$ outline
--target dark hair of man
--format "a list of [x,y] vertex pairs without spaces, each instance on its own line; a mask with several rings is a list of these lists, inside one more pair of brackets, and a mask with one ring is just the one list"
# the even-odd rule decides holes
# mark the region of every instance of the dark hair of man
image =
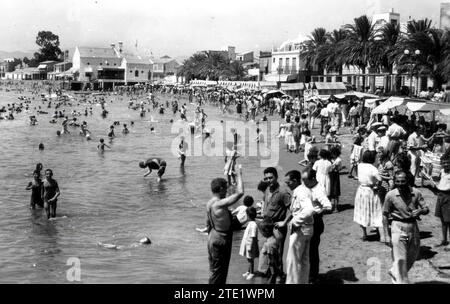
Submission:
[[264,175],[267,174],[271,173],[276,178],[278,178],[278,174],[276,168],[272,167],[269,167],[267,168],[263,171]]
[[286,176],[287,178],[288,176],[291,181],[295,180],[299,182],[300,184],[301,180],[301,173],[297,170],[292,170],[288,172],[287,172],[285,176]]
[[211,189],[212,193],[216,194],[220,193],[222,189],[227,187],[227,181],[223,178],[215,178],[217,179],[213,179],[211,183]]

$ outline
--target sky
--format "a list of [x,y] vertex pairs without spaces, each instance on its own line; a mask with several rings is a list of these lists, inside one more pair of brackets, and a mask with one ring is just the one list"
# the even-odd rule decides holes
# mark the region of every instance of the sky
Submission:
[[331,30],[352,22],[353,18],[366,14],[371,17],[374,13],[387,12],[392,8],[401,15],[401,21],[406,21],[410,15],[413,19],[430,18],[439,27],[439,9],[441,0],[252,0],[192,0],[186,1],[174,0],[0,0],[0,8],[2,12],[0,20],[0,51],[36,51],[35,38],[39,30],[49,30],[59,35],[62,49],[69,49],[77,46],[89,46],[106,47],[114,42],[123,41],[125,50],[133,52],[137,49],[140,54],[167,55],[174,57],[187,57],[197,51],[203,50],[222,49],[229,45],[235,46],[237,52],[253,50],[270,50],[272,46],[279,46],[283,41],[307,35],[315,28],[320,27]]

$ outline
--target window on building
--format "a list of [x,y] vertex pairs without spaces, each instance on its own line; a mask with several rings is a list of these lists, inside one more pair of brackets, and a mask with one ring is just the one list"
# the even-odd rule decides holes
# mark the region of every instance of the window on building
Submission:
[[114,63],[114,67],[115,66],[118,64]]
[[352,83],[352,77],[351,76],[347,76],[347,81],[348,83]]
[[336,82],[342,82],[342,76],[336,76]]
[[326,76],[326,82],[332,82],[332,77],[328,76],[327,78]]
[[89,61],[88,63],[87,61],[87,65],[90,65]]
[[285,63],[286,67],[289,68],[290,59],[288,58],[286,58]]
[[297,64],[296,59],[298,59],[294,57],[293,59],[292,57],[292,65],[293,69],[296,69],[297,68]]
[[100,66],[104,65],[102,64],[104,63],[100,63]]
[[144,71],[141,71],[141,74],[144,74]]
[[130,73],[133,73],[132,69],[131,71],[130,69]]
[[135,77],[139,77],[139,72],[137,69],[135,72]]
[[111,64],[107,63],[107,67],[108,66]]
[[275,63],[275,58],[273,58],[273,63]]
[[282,67],[282,63],[283,59],[281,58],[279,58],[279,62],[278,67],[280,70]]

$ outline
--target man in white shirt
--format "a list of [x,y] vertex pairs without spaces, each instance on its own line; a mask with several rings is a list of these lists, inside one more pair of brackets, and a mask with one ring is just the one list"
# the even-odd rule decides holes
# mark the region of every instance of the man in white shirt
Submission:
[[395,116],[391,119],[392,123],[389,127],[386,134],[389,138],[389,144],[387,150],[392,153],[397,151],[393,150],[396,149],[399,144],[400,139],[401,139],[407,134],[405,130],[401,126],[397,124],[398,119]]
[[383,151],[386,151],[389,143],[389,139],[387,135],[386,137],[386,133],[387,127],[383,125],[377,129],[377,133],[380,138],[379,142],[376,148],[381,147],[383,148]]
[[322,208],[320,206],[314,207],[312,200],[311,190],[304,185],[301,185],[301,176],[300,172],[296,170],[292,170],[287,173],[285,179],[286,185],[293,191],[293,195],[290,210],[290,215],[283,221],[275,223],[279,228],[291,225],[291,234],[289,238],[289,245],[286,260],[286,284],[307,284],[309,281],[310,263],[309,259],[310,241],[313,234],[313,229],[314,221],[313,217],[314,213],[321,212]]
[[420,158],[424,152],[421,150],[426,148],[426,144],[423,138],[419,133],[420,133],[417,128],[416,126],[412,126],[412,131],[413,131],[409,136],[407,141],[408,153],[408,154],[411,159],[411,163],[410,172],[415,176],[413,177],[417,177],[420,164]]
[[380,141],[380,137],[377,132],[378,128],[381,127],[381,123],[377,123],[379,122],[372,124],[371,128],[372,130],[371,134],[369,135],[367,140],[368,142],[368,150],[371,151],[376,151],[377,146]]
[[319,254],[320,237],[324,230],[323,214],[326,212],[329,213],[332,209],[332,205],[328,198],[324,187],[318,183],[315,176],[316,172],[309,168],[305,168],[302,173],[302,185],[303,185],[310,189],[310,193],[313,206],[317,205],[322,207],[324,212],[319,212],[314,214],[313,235],[310,242],[310,270],[309,279],[310,283],[318,283],[319,273],[320,258]]

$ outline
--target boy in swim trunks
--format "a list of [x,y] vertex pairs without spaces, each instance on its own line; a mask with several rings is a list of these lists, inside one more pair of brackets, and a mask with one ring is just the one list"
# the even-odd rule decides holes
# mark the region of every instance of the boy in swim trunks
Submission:
[[43,181],[42,192],[42,198],[44,202],[44,206],[48,219],[57,217],[56,216],[57,198],[59,197],[60,193],[59,187],[57,181],[53,179],[53,173],[51,169],[47,169],[45,172],[46,179]]

